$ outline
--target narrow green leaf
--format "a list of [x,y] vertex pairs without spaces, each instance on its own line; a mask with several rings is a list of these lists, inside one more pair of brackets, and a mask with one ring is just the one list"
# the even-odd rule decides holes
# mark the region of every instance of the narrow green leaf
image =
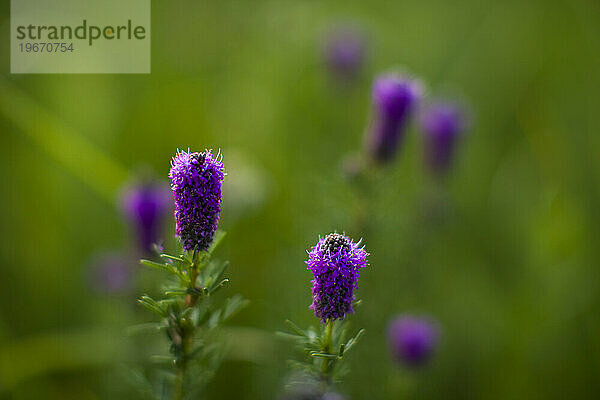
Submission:
[[290,320],[286,320],[285,323],[290,329],[300,336],[309,337],[309,335],[300,328]]
[[309,354],[313,357],[324,358],[333,359],[337,359],[338,357],[338,355],[320,352],[312,352]]
[[210,315],[207,324],[209,327],[211,329],[215,327],[221,322],[221,318],[222,310],[218,309]]
[[177,304],[180,300],[176,298],[167,298],[169,299],[164,299],[157,302],[161,308],[165,309],[165,313],[167,309],[167,308],[172,305]]
[[159,263],[152,261],[143,259],[139,261],[141,262],[140,263],[144,265],[152,268],[161,270],[169,272],[173,272],[172,268],[173,267],[167,264]]
[[249,304],[249,301],[244,299],[241,295],[235,295],[227,300],[224,307],[223,316],[221,322],[226,320],[230,318],[238,312]]
[[303,343],[307,340],[305,336],[296,335],[288,333],[278,331],[274,333],[276,334],[275,335],[282,338],[286,340],[297,341],[295,342]]
[[186,291],[188,290],[178,289],[172,289],[164,292],[165,296],[169,296],[167,297],[174,296],[184,296],[189,293]]
[[229,279],[225,278],[211,289],[209,291],[209,295],[211,295],[217,291],[225,286],[226,286],[227,283],[229,283]]
[[174,361],[172,356],[162,355],[153,355],[151,356],[150,357],[150,361],[154,363],[169,364],[173,364]]
[[160,257],[166,259],[168,259],[176,261],[183,263],[187,262],[183,258],[175,256],[170,255],[165,253],[162,254],[160,254]]
[[194,322],[195,326],[200,326],[205,320],[208,316],[208,311],[209,311],[208,307],[197,307],[193,308],[193,313],[191,318]]
[[134,325],[127,328],[126,333],[129,336],[138,335],[136,334],[153,333],[159,331],[167,327],[163,324],[158,322],[152,322],[150,323],[146,323]]
[[228,260],[222,264],[221,265],[215,275],[207,280],[206,284],[209,286],[209,290],[213,290],[212,289],[222,278],[229,264]]
[[345,352],[348,352],[358,341],[364,334],[365,330],[363,329],[361,329],[354,337],[348,340],[345,347]]
[[142,296],[138,301],[138,302],[152,312],[164,318],[167,314],[167,310],[150,297],[146,296]]
[[186,251],[182,254],[182,258],[183,258],[185,263],[191,265],[193,262],[196,254],[195,250],[193,251]]

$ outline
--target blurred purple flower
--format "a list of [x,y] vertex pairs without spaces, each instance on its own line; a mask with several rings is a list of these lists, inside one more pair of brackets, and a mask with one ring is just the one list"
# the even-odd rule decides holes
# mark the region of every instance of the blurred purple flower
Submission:
[[92,259],[90,267],[89,276],[92,288],[96,291],[101,293],[116,294],[124,292],[130,288],[132,283],[132,276],[131,263],[122,254],[115,252],[108,252],[96,256]]
[[208,249],[216,232],[221,208],[222,192],[221,188],[224,178],[224,167],[222,163],[220,154],[214,157],[209,149],[201,153],[180,151],[173,158],[169,176],[171,180],[175,201],[176,234],[180,239],[185,250],[190,251],[196,248],[200,251]]
[[172,199],[168,186],[158,182],[147,183],[141,182],[128,187],[124,192],[121,199],[121,206],[126,216],[134,227],[137,234],[140,247],[144,252],[150,252],[153,244],[159,241],[163,223],[170,207]]
[[405,315],[394,318],[388,326],[388,342],[392,356],[397,362],[402,363],[408,366],[415,367],[422,365],[427,362],[435,350],[438,340],[439,333],[435,324],[431,319]]
[[421,87],[417,81],[393,75],[384,75],[377,78],[373,86],[372,95],[375,116],[367,137],[367,146],[372,159],[381,164],[391,161],[395,155],[404,130],[415,108],[421,97]]
[[446,102],[438,102],[428,105],[420,117],[420,125],[424,137],[425,155],[426,162],[431,171],[435,173],[442,173],[448,170],[450,166],[456,142],[460,135],[466,130],[467,126],[466,116],[464,110],[454,104]]
[[355,77],[358,73],[364,62],[366,51],[366,41],[363,32],[354,27],[347,26],[345,27],[340,27],[330,32],[326,38],[324,49],[324,56],[327,66],[334,76],[345,79],[349,79]]
[[337,233],[332,233],[323,238],[322,237],[309,253],[309,258],[307,262],[308,268],[313,274],[312,286],[313,302],[310,307],[318,318],[324,323],[329,320],[343,319],[347,313],[353,313],[354,290],[357,286],[360,269],[368,265],[367,260],[368,253],[357,243],[345,236]]

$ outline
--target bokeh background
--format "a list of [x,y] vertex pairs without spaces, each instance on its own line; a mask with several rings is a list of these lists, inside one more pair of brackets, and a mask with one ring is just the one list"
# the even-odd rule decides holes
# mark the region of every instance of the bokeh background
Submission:
[[[217,256],[231,261],[229,295],[239,291],[252,303],[229,323],[226,333],[234,339],[226,360],[204,395],[211,399],[276,399],[288,372],[285,361],[301,355],[273,335],[288,317],[303,326],[318,323],[310,311],[310,274],[305,268],[306,251],[321,234],[336,230],[364,239],[373,266],[362,274],[358,294],[364,303],[349,322],[367,331],[350,360],[352,370],[340,388],[350,399],[529,399],[598,398],[600,394],[600,241],[600,121],[595,117],[600,106],[600,5],[593,0],[463,1],[207,1],[152,1],[152,73],[148,75],[9,75],[9,1],[1,2],[0,153],[0,397],[10,399],[132,399],[137,397],[121,370],[148,363],[149,355],[165,350],[160,337],[129,336],[127,327],[153,318],[134,301],[156,283],[157,275],[138,267],[135,237],[120,208],[119,193],[142,172],[166,181],[170,159],[177,148],[221,148],[228,173],[221,227],[229,233]],[[428,94],[450,93],[469,103],[473,124],[459,145],[452,169],[444,179],[433,180],[424,168],[419,130],[411,126],[395,162],[373,173],[364,205],[340,171],[347,154],[360,153],[371,113],[370,92],[375,75],[396,68],[408,71],[424,81]],[[443,330],[439,349],[428,365],[415,371],[396,365],[387,352],[385,330],[390,317],[405,312],[434,316]],[[367,45],[364,65],[353,79],[339,82],[324,65],[322,49],[329,31],[340,24],[353,24],[364,33]],[[105,259],[120,259],[128,267],[121,285],[106,289],[95,270]],[[162,233],[167,248],[175,246],[171,218]],[[357,207],[368,209],[368,228],[357,227]]]

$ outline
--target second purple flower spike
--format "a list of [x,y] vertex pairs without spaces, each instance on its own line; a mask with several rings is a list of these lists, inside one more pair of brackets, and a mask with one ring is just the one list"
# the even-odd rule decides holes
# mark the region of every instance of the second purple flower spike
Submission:
[[394,75],[383,75],[376,79],[373,88],[372,96],[375,115],[367,139],[368,150],[373,160],[381,164],[391,161],[396,153],[405,127],[421,97],[421,88],[418,82],[413,80]]
[[318,318],[324,323],[338,319],[344,319],[347,313],[353,313],[354,290],[357,286],[360,269],[368,265],[366,258],[368,254],[360,245],[342,234],[331,233],[318,241],[309,253],[309,258],[307,262],[308,268],[314,275],[312,290],[313,302],[310,307]]

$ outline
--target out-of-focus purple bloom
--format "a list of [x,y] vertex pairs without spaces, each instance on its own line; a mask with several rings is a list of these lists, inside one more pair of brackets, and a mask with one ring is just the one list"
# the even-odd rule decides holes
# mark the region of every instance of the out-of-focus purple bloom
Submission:
[[449,168],[453,155],[456,142],[460,135],[465,131],[467,124],[465,113],[459,106],[451,103],[438,102],[427,106],[420,118],[421,129],[424,137],[425,153],[425,157],[428,167],[435,173],[440,173],[445,171]]
[[331,233],[318,241],[309,253],[309,258],[307,262],[308,268],[313,274],[312,287],[313,301],[310,307],[318,318],[324,323],[329,320],[343,319],[347,313],[353,313],[354,290],[357,286],[360,269],[368,265],[367,260],[368,253],[357,243],[345,236],[337,233]]
[[214,158],[210,149],[202,152],[179,151],[173,159],[169,175],[172,185],[175,201],[176,234],[180,239],[185,250],[191,251],[196,248],[201,251],[209,248],[217,228],[221,206],[222,193],[221,188],[224,178],[224,167],[222,163],[220,153]]
[[96,256],[91,263],[89,277],[92,287],[97,291],[103,293],[115,294],[123,292],[130,288],[132,281],[131,263],[120,253],[110,252]]
[[170,207],[171,195],[168,186],[155,182],[151,183],[138,183],[127,188],[124,192],[121,199],[121,205],[124,212],[133,225],[137,233],[140,246],[143,251],[148,252],[151,250],[153,244],[158,242],[160,238],[160,234],[164,220]]
[[405,315],[397,317],[391,321],[388,327],[388,341],[391,353],[394,359],[399,362],[409,366],[414,367],[422,365],[429,360],[436,347],[438,340],[438,330],[434,322],[427,318],[417,317]]
[[368,133],[367,140],[368,149],[372,159],[380,163],[386,163],[392,159],[396,152],[404,130],[421,96],[421,86],[417,81],[393,75],[384,75],[377,78],[374,84],[372,93],[374,110],[374,120]]
[[324,55],[327,65],[334,76],[346,79],[350,79],[357,75],[364,62],[366,51],[366,41],[363,33],[358,28],[347,26],[331,31],[326,39],[324,50]]

